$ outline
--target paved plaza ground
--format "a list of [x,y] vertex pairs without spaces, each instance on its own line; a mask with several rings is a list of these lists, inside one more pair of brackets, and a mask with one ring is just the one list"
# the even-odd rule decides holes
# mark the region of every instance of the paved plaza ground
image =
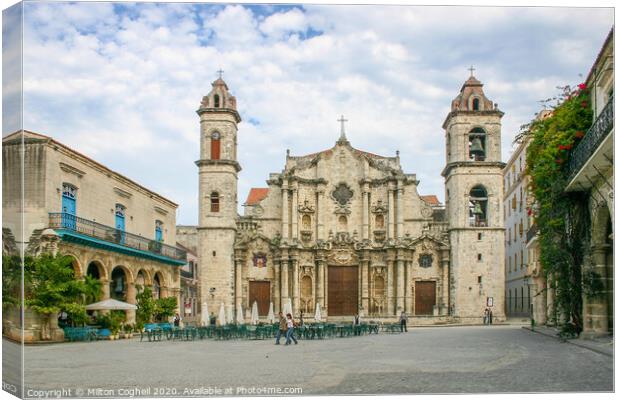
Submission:
[[[272,341],[222,341],[206,340],[190,342],[142,342],[138,339],[34,346],[25,347],[26,397],[28,389],[72,389],[71,395],[79,394],[88,395],[87,389],[114,390],[117,396],[130,393],[139,394],[134,388],[149,390],[148,397],[154,397],[158,388],[165,388],[172,395],[207,395],[209,390],[233,388],[232,394],[243,394],[237,390],[262,390],[252,388],[300,388],[304,394],[464,393],[497,392],[613,391],[613,361],[611,357],[515,326],[472,327],[445,327],[413,328],[404,334],[387,334],[317,341],[300,341],[299,345],[275,346]],[[15,346],[5,340],[3,346]],[[119,389],[134,391],[120,393]],[[100,391],[103,395],[113,393]]]

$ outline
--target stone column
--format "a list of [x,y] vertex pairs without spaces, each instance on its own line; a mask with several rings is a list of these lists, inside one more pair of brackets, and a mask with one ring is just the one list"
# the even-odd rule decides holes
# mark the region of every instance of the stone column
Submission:
[[325,216],[326,218],[325,199],[325,194],[323,185],[320,185],[318,188],[317,215],[317,239],[325,240],[324,221]]
[[281,309],[284,309],[286,303],[289,297],[288,283],[289,281],[288,275],[289,263],[287,255],[283,255],[280,261],[281,277]]
[[398,180],[398,187],[395,192],[396,198],[396,211],[397,219],[396,217],[397,224],[397,228],[396,237],[399,238],[403,236],[404,226],[403,200],[404,194],[404,189],[402,186],[402,182]]
[[412,313],[411,283],[412,273],[412,266],[413,262],[410,260],[405,262],[405,280],[404,284],[405,294],[405,312],[409,314]]
[[109,280],[101,279],[100,281],[102,285],[102,300],[105,300],[110,298],[110,282]]
[[598,275],[603,286],[603,292],[595,297],[589,297],[583,294],[583,309],[584,329],[582,333],[582,337],[589,338],[607,335],[609,326],[607,302],[607,283],[606,260],[606,253],[609,245],[597,245],[592,247],[593,272]]
[[293,290],[292,296],[293,312],[299,315],[300,307],[299,284],[299,265],[297,257],[292,258],[292,292]]
[[288,187],[283,184],[282,189],[282,230],[281,234],[283,239],[289,238],[289,221],[288,223],[289,210],[288,191]]
[[440,312],[441,315],[449,315],[449,288],[450,284],[449,279],[450,279],[449,274],[450,262],[449,257],[449,253],[442,256],[441,262],[443,279],[442,277],[442,302]]
[[299,203],[298,198],[298,185],[295,181],[293,185],[292,202],[292,229],[292,238],[298,238],[298,207]]
[[389,317],[395,315],[394,304],[394,288],[393,290],[394,284],[394,267],[395,261],[392,259],[388,259],[387,264],[387,294],[386,298],[387,302],[386,307],[386,312]]
[[362,239],[369,239],[369,201],[368,184],[364,183],[363,187],[362,196]]
[[242,303],[242,280],[243,258],[238,256],[235,259],[235,278],[234,297],[235,295],[234,309],[235,317]]
[[394,234],[394,210],[393,191],[394,191],[393,187],[393,183],[390,182],[388,186],[388,212],[387,231],[386,235],[388,239],[393,238]]
[[396,262],[396,311],[399,315],[399,313],[404,310],[404,261],[401,257],[403,256],[399,254],[398,259]]
[[361,295],[362,299],[361,304],[363,310],[366,317],[370,314],[369,289],[369,265],[370,261],[368,252],[364,250],[364,257],[360,264],[361,271]]
[[[128,283],[127,286],[127,292],[126,299],[127,303],[136,305],[136,293],[137,291],[134,283]],[[126,319],[127,323],[131,324],[135,324],[136,320],[136,310],[126,310]],[[177,306],[178,309],[178,303]]]
[[274,274],[274,293],[273,297],[274,307],[274,313],[276,314],[281,311],[281,302],[280,298],[281,290],[281,267],[280,260],[275,261],[275,258],[273,262]]
[[322,310],[325,308],[324,285],[324,278],[325,262],[322,257],[317,260],[316,293],[316,297],[319,304]]

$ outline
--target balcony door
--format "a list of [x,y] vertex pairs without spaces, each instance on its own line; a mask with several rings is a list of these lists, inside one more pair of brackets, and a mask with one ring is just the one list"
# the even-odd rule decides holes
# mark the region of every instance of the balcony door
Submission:
[[125,210],[126,210],[124,206],[120,204],[116,204],[115,221],[116,235],[116,239],[118,243],[123,244],[125,241]]
[[62,227],[74,230],[76,229],[76,196],[77,188],[71,185],[67,184],[63,184],[62,201],[62,214],[61,219],[62,223]]

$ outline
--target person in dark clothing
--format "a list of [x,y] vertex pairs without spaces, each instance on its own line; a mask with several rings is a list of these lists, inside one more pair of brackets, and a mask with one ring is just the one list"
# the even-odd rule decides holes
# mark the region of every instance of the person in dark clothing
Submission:
[[400,315],[400,322],[401,332],[408,332],[407,327],[407,316],[405,312],[403,310]]
[[209,321],[211,326],[215,326],[216,324],[216,318],[214,314],[212,312],[210,315]]
[[176,313],[173,320],[173,323],[175,327],[179,327],[180,325],[181,318],[179,314],[177,313]]

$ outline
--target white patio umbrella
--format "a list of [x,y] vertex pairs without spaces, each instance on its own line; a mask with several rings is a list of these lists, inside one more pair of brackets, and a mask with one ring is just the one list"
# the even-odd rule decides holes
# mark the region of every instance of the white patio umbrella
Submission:
[[225,313],[224,304],[222,303],[219,311],[218,320],[219,325],[222,326],[226,325],[227,321],[226,322],[226,317]]
[[293,317],[294,316],[292,304],[291,298],[287,298],[286,311],[286,313],[290,313]]
[[227,321],[228,323],[232,323],[236,320],[234,319],[233,306],[231,305],[227,305]]
[[317,301],[315,309],[315,313],[314,317],[316,323],[317,322],[321,321],[321,310],[320,305]]
[[96,303],[89,304],[84,308],[87,310],[136,310],[138,306],[113,299],[107,299]]
[[274,307],[273,302],[270,302],[269,312],[268,315],[267,320],[268,318],[269,323],[274,323],[275,319],[274,311]]
[[209,315],[207,302],[206,301],[202,304],[201,315],[201,325],[204,326],[209,325]]
[[259,317],[258,312],[258,308],[257,303],[255,300],[252,306],[251,323],[255,326],[258,322]]
[[238,325],[244,324],[243,309],[241,304],[239,304],[237,310],[237,316],[236,321]]

